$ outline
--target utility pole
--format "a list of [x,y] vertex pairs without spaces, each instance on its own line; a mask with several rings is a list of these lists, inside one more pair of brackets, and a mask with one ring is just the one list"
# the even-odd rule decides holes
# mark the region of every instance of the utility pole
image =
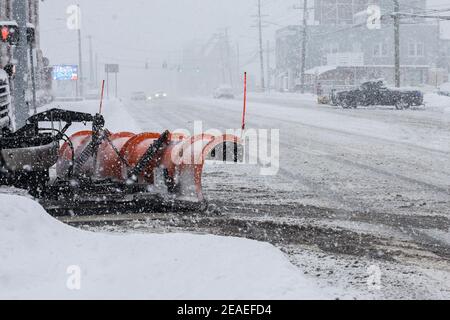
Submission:
[[236,47],[237,61],[237,73],[239,77],[240,80],[241,78],[241,73],[240,69],[241,71],[240,60],[240,47],[239,43],[236,43]]
[[225,84],[226,82],[226,76],[224,56],[223,50],[224,36],[223,34],[219,34],[218,37],[219,35],[220,53],[221,68],[222,78],[222,83]]
[[259,39],[259,48],[260,62],[261,82],[261,89],[263,93],[265,90],[264,66],[264,53],[263,44],[262,27],[262,23],[261,4],[261,0],[258,0],[258,19]]
[[79,14],[78,21],[79,23],[77,32],[78,34],[78,41],[79,61],[78,73],[79,80],[78,93],[78,97],[81,98],[83,97],[83,77],[82,56],[82,48],[81,27],[81,10],[79,5],[77,5],[78,9],[78,16]]
[[16,127],[18,130],[25,125],[29,115],[29,107],[26,101],[26,91],[28,87],[28,59],[27,54],[28,50],[27,39],[27,32],[28,2],[23,0],[13,1],[13,12],[14,18],[18,25],[19,41],[16,46],[15,55],[17,62],[15,79],[14,80],[14,103]]
[[[106,85],[107,91],[107,98],[109,101],[110,96],[110,92],[109,79],[109,73],[107,69],[106,71],[106,77],[107,87]],[[105,65],[105,69],[107,68]]]
[[270,57],[270,40],[267,40],[267,76],[267,89],[270,94],[271,88],[271,74]]
[[436,66],[438,67],[440,63],[441,44],[441,19],[438,18],[437,21],[437,34],[436,53],[436,59],[437,57]]
[[308,11],[308,1],[304,0],[303,9],[303,26],[302,39],[301,68],[300,74],[301,80],[300,78],[301,84],[301,94],[305,93],[305,80],[306,64],[306,60],[307,38],[307,33]]
[[30,42],[29,47],[30,67],[31,78],[32,90],[32,105],[34,113],[35,115],[37,112],[37,105],[36,84],[36,74],[35,69],[34,56],[33,39],[29,39]]
[[118,96],[118,74],[116,71],[115,76],[115,97],[117,100]]
[[439,86],[439,77],[438,72],[439,74],[440,60],[440,49],[441,33],[440,20],[438,17],[437,22],[437,26],[436,53],[436,60],[435,65],[436,63],[436,68],[435,72],[436,74],[435,78],[436,82],[435,84],[437,89]]
[[231,58],[230,49],[229,36],[228,32],[228,28],[225,28],[225,41],[227,56],[227,65],[229,73],[229,76],[230,86],[233,87],[233,76]]
[[92,40],[92,36],[90,35],[88,36],[89,42],[89,52],[90,76],[90,85],[92,85],[95,83],[95,79],[94,62],[93,51]]
[[94,83],[97,84],[98,82],[98,64],[99,66],[98,59],[98,55],[96,52],[95,57],[95,79]]
[[395,52],[395,85],[398,89],[401,85],[401,73],[400,66],[401,68],[400,61],[400,15],[399,17],[400,7],[399,0],[393,0],[394,2],[394,30]]

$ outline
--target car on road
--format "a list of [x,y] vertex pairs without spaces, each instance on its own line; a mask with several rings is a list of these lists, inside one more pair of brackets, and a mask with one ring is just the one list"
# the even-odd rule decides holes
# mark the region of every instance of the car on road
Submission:
[[335,92],[332,93],[331,99],[333,103],[342,107],[345,109],[357,108],[359,106],[372,106],[376,105],[387,106],[394,106],[399,110],[409,109],[412,106],[418,106],[423,105],[424,97],[422,92],[417,90],[411,90],[391,89],[386,87],[382,81],[373,81],[364,83],[358,88],[354,90]]
[[235,98],[232,86],[224,85],[219,87],[214,91],[213,97],[216,99],[233,99]]
[[162,91],[160,91],[156,92],[153,96],[153,99],[164,99],[168,97],[166,96],[168,96],[166,92]]
[[139,91],[135,92],[133,92],[131,96],[131,99],[135,101],[145,101],[147,100],[147,96],[145,92]]

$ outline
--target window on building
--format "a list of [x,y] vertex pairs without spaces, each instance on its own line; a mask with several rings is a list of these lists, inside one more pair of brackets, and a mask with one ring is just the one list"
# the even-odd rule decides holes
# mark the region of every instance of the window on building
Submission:
[[354,42],[352,45],[352,50],[353,48],[352,52],[363,52],[363,46],[361,42]]
[[410,42],[408,48],[408,55],[411,57],[423,57],[425,53],[424,44],[420,42]]
[[382,42],[378,43],[376,43],[373,48],[373,56],[376,57],[386,57],[388,54],[387,50],[387,46],[386,43]]
[[416,46],[416,55],[421,57],[424,56],[424,44],[422,43],[417,43]]
[[387,46],[385,42],[378,42],[380,43],[376,43],[373,47],[373,56],[376,57],[387,57],[388,53],[387,50]]
[[337,3],[337,19],[339,24],[349,24],[353,23],[353,7],[352,0],[338,0]]
[[335,54],[339,52],[339,45],[340,44],[331,42],[326,44],[324,50],[326,54]]
[[322,7],[322,23],[325,24],[336,24],[337,22],[337,8],[335,3],[324,3]]

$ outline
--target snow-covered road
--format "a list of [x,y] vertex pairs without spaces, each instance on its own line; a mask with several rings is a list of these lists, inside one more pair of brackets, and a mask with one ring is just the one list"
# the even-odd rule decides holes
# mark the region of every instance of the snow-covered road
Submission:
[[[337,107],[320,106],[310,99],[290,97],[253,95],[248,103],[247,128],[280,129],[280,172],[274,177],[260,176],[258,170],[249,166],[212,166],[206,174],[205,188],[208,198],[231,217],[255,224],[241,235],[264,240],[258,233],[269,233],[275,227],[265,225],[267,221],[305,228],[306,230],[292,230],[280,237],[284,240],[266,238],[275,243],[282,243],[287,251],[293,243],[320,248],[329,254],[336,270],[333,254],[345,254],[365,260],[354,277],[365,279],[368,266],[378,261],[394,260],[402,262],[398,270],[384,273],[387,289],[374,295],[389,297],[431,297],[450,296],[450,244],[447,237],[439,236],[450,232],[450,112],[450,99],[431,97],[427,106],[405,111],[398,111],[393,108],[376,107],[353,110],[343,110]],[[236,129],[240,126],[242,102],[238,100],[228,101],[198,97],[162,100],[151,103],[126,102],[127,110],[143,130],[157,131],[181,129],[193,130],[194,121],[202,121],[204,129]],[[323,258],[302,256],[294,247],[292,258],[314,273],[318,265],[323,267]],[[416,264],[422,268],[436,270],[437,279],[412,267],[413,276],[401,281],[400,290],[394,290],[405,269]],[[229,230],[240,227],[239,223],[219,231],[217,226],[203,228],[222,234],[240,235]],[[177,227],[193,230],[193,226],[181,222]],[[331,276],[335,282],[351,274]],[[365,288],[366,284],[363,279],[358,286]]]
[[[440,215],[448,217],[448,205],[450,198],[450,113],[446,113],[444,109],[399,111],[379,108],[354,110],[344,110],[328,106],[318,106],[310,101],[258,98],[249,101],[247,128],[280,129],[280,157],[281,162],[280,175],[286,183],[290,183],[291,199],[310,204],[352,210],[395,214]],[[193,121],[202,120],[205,129],[216,128],[222,130],[239,127],[242,105],[240,101],[220,101],[204,98],[192,98],[179,100],[166,100],[151,104],[130,103],[129,112],[144,130],[157,130],[184,128],[193,131]]]

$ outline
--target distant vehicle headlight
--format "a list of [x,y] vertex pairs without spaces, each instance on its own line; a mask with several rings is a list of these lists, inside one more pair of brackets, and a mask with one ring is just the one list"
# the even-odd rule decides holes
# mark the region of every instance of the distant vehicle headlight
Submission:
[[164,92],[163,97],[167,97],[167,94],[165,93]]
[[158,97],[161,95],[157,94],[154,96]]

